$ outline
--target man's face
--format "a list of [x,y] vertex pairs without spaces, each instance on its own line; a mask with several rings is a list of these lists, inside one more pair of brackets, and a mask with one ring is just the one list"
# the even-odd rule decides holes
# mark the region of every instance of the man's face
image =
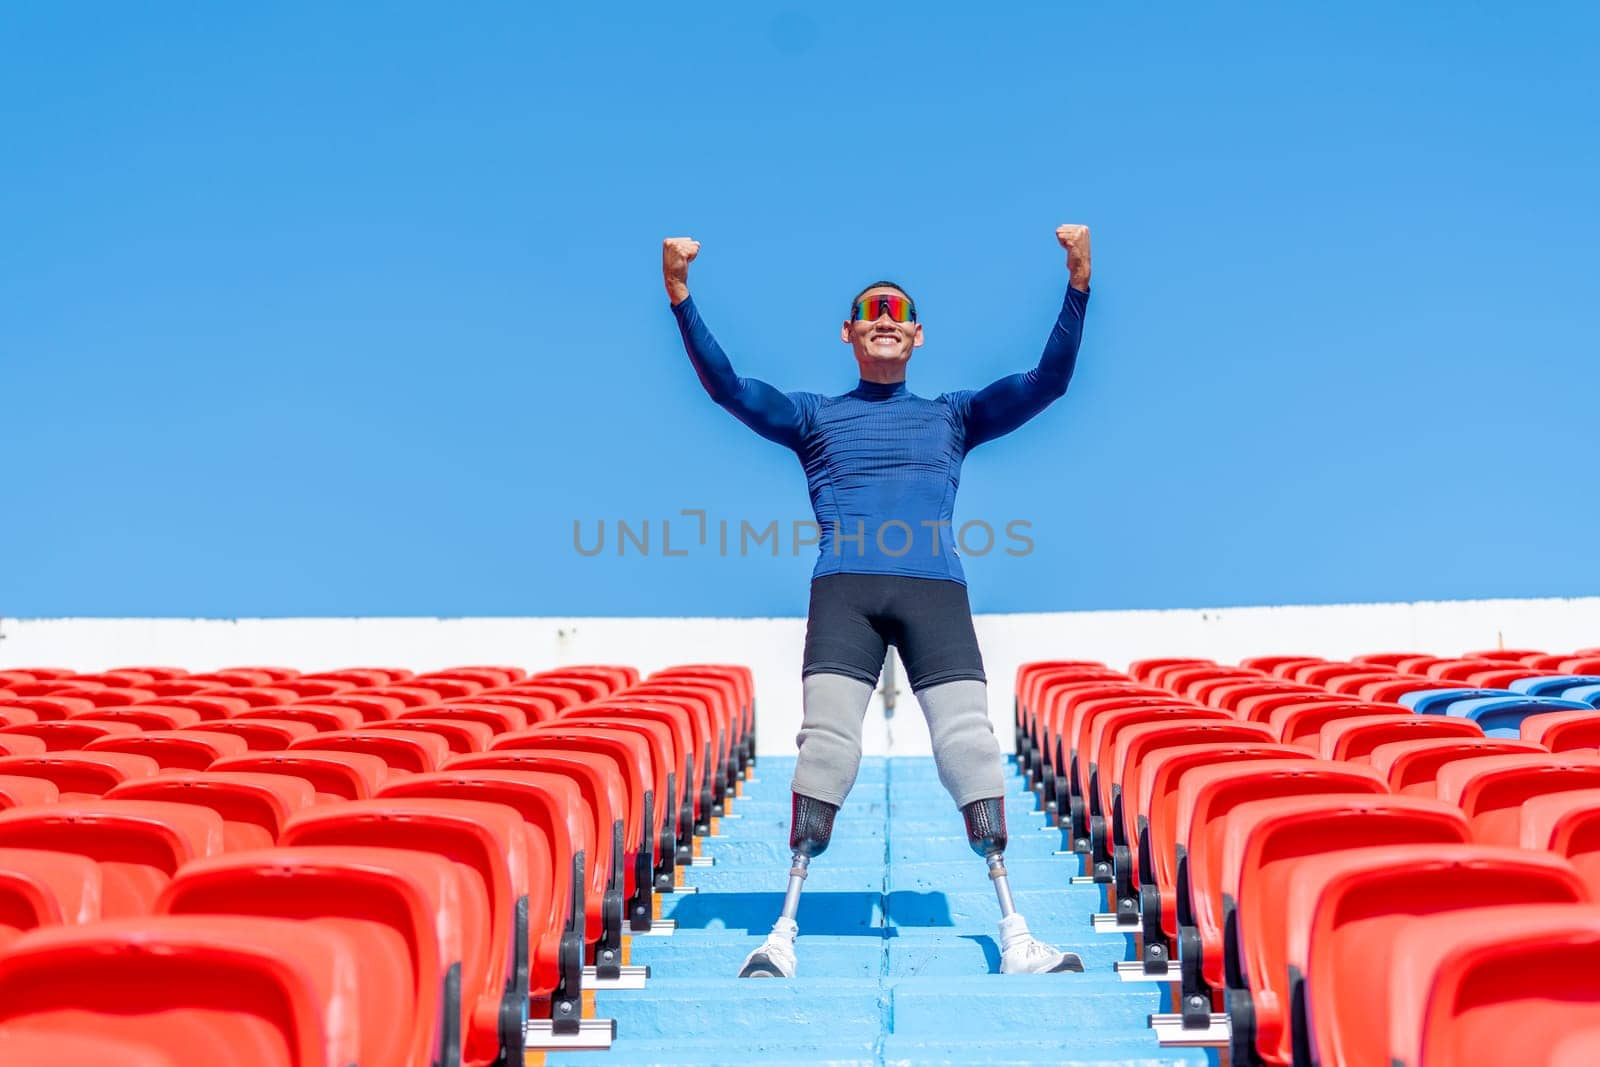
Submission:
[[[841,334],[842,341],[852,345],[857,361],[864,366],[872,364],[882,365],[905,364],[909,359],[914,348],[923,346],[924,340],[922,326],[915,322],[897,322],[883,309],[876,319],[856,319],[844,322]],[[892,287],[875,287],[862,294],[865,299],[885,294],[904,298],[903,293]]]

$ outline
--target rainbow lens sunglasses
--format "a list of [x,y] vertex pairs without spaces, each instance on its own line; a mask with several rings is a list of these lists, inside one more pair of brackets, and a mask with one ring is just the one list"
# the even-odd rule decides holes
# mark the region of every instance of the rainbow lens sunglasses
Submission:
[[899,294],[877,294],[863,297],[856,302],[852,310],[852,321],[859,320],[874,321],[886,312],[893,321],[900,323],[916,322],[916,313],[913,302],[908,298]]

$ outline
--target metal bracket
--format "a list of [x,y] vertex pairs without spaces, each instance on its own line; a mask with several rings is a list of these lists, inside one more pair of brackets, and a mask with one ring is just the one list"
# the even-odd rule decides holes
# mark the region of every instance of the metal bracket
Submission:
[[1159,970],[1148,969],[1145,963],[1138,961],[1118,961],[1115,965],[1115,972],[1120,980],[1127,982],[1151,982],[1174,983],[1180,981],[1180,973],[1176,967],[1162,965]]
[[555,1034],[553,1021],[546,1019],[528,1020],[525,1032],[525,1046],[529,1052],[565,1050],[610,1050],[616,1035],[616,1022],[611,1019],[581,1019],[577,1033],[567,1034]]
[[1151,1014],[1149,1018],[1150,1029],[1154,1030],[1162,1047],[1227,1047],[1231,1038],[1231,1021],[1226,1013],[1211,1013],[1208,1017],[1208,1025],[1202,1028],[1184,1028],[1181,1013]]
[[583,981],[585,990],[635,990],[645,988],[646,982],[650,975],[650,968],[646,966],[623,965],[619,968],[620,974],[617,978],[601,978],[597,976],[597,968],[588,965],[583,968]]
[[671,936],[677,929],[676,920],[656,918],[651,920],[649,928],[645,930],[635,931],[630,931],[630,936],[637,937],[662,937]]
[[712,867],[716,866],[716,861],[714,857],[706,856],[698,856],[692,857],[689,863],[690,867]]
[[1106,912],[1102,912],[1091,915],[1092,928],[1097,933],[1124,934],[1138,933],[1142,927],[1138,921],[1126,922],[1119,921],[1119,917],[1116,913]]

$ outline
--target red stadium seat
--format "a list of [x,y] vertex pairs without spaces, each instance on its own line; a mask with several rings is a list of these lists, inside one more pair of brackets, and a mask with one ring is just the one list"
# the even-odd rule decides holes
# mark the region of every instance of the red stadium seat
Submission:
[[1404,717],[1384,713],[1335,720],[1325,725],[1318,734],[1319,754],[1322,758],[1344,760],[1366,760],[1377,746],[1393,742],[1447,738],[1484,738],[1482,728],[1473,720],[1440,716],[1408,715]]
[[290,679],[281,679],[274,682],[271,688],[288,690],[295,693],[301,699],[315,699],[319,697],[333,695],[357,687],[354,683],[340,680],[297,677]]
[[47,751],[45,738],[20,734],[10,734],[0,731],[0,756],[21,756],[42,754]]
[[1600,748],[1600,710],[1586,712],[1571,710],[1533,715],[1523,719],[1519,728],[1520,738],[1555,752]]
[[486,687],[481,683],[474,680],[423,675],[407,680],[402,688],[408,693],[414,692],[432,694],[432,699],[424,702],[435,703],[448,699],[462,699],[469,698],[482,691]]
[[359,948],[340,932],[282,920],[222,916],[148,917],[36,930],[15,942],[0,959],[0,1032],[60,1033],[71,1037],[85,1032],[154,1051],[174,1067],[243,1063],[255,1067],[341,1067],[352,1064],[397,1067],[400,1061],[378,1061],[364,1055],[373,1051],[369,1030],[377,1034],[396,1025],[394,1019],[361,1020]]
[[1183,774],[1192,768],[1215,767],[1245,761],[1275,760],[1305,760],[1306,752],[1293,746],[1248,742],[1244,743],[1186,745],[1157,751],[1148,758],[1141,772],[1139,801],[1135,816],[1137,835],[1135,842],[1140,897],[1139,904],[1143,939],[1146,946],[1160,945],[1167,959],[1174,958],[1170,952],[1178,923],[1177,899],[1179,823],[1178,794]]
[[110,707],[131,705],[156,700],[158,695],[150,690],[131,687],[110,687],[95,683],[92,687],[88,682],[81,685],[74,683],[72,687],[58,690],[56,696],[77,696],[88,701],[96,707]]
[[1151,658],[1131,662],[1127,673],[1140,682],[1147,682],[1155,671],[1172,666],[1205,665],[1216,665],[1213,660],[1201,658]]
[[1272,654],[1267,655],[1247,657],[1240,660],[1239,666],[1275,675],[1278,667],[1284,664],[1311,662],[1321,662],[1320,658],[1301,654]]
[[[416,707],[439,702],[440,696],[432,689],[409,686],[409,679],[407,684],[348,690],[334,698],[318,700],[322,703],[331,702],[344,702],[353,698],[372,697],[382,697],[387,706],[399,708]],[[395,717],[396,712],[382,717],[390,718]]]
[[[493,728],[485,723],[446,716],[436,717],[423,717],[398,719],[384,724],[384,730],[427,733],[445,740],[452,754],[461,754],[487,751],[495,735]],[[427,709],[411,709],[421,711]]]
[[21,934],[42,926],[77,924],[98,920],[101,916],[102,880],[100,868],[92,859],[70,853],[22,848],[0,848],[0,953]]
[[245,699],[227,694],[227,690],[212,689],[202,694],[198,693],[188,696],[168,696],[160,698],[157,702],[161,707],[178,707],[196,710],[206,721],[230,718],[250,711],[253,706]]
[[1230,811],[1255,801],[1277,801],[1309,794],[1387,794],[1387,784],[1375,771],[1363,765],[1313,759],[1289,760],[1271,758],[1192,768],[1181,776],[1177,804],[1176,858],[1177,874],[1175,927],[1163,927],[1169,937],[1178,936],[1185,998],[1220,990],[1223,985],[1223,855]]
[[139,687],[154,693],[160,698],[176,696],[189,696],[216,688],[215,683],[208,681],[196,681],[186,678],[158,680]]
[[161,769],[155,761],[145,756],[120,753],[71,751],[67,752],[49,752],[32,756],[0,757],[0,775],[29,777],[48,781],[57,786],[62,802],[98,798],[119,783],[131,779],[154,776]]
[[520,925],[527,914],[530,839],[519,816],[502,805],[455,800],[388,797],[309,809],[293,817],[279,840],[283,846],[352,846],[405,849],[442,856],[454,862],[466,874],[462,884],[480,886],[486,902],[479,907],[489,916],[483,972],[462,975],[463,1000],[468,1020],[463,1046],[467,1060],[521,1059],[524,1042],[523,1021],[528,1010],[528,931]]
[[1320,734],[1323,729],[1339,721],[1383,715],[1395,717],[1413,717],[1410,710],[1400,705],[1354,701],[1332,702],[1316,701],[1285,705],[1275,708],[1268,716],[1267,723],[1282,743],[1303,745],[1315,752],[1320,746]]
[[100,738],[83,747],[86,752],[119,752],[146,756],[152,759],[165,770],[203,771],[218,759],[244,754],[249,749],[246,741],[240,737],[218,732],[174,730],[145,732],[137,734]]
[[579,996],[584,956],[587,858],[594,850],[592,825],[578,785],[566,776],[534,771],[475,770],[438,772],[398,779],[385,788],[385,797],[473,801],[503,805],[518,812],[528,836],[528,930],[531,965],[530,989],[534,999],[550,999],[552,1008]]
[[[410,705],[399,697],[386,695],[382,689],[365,690],[349,690],[336,695],[319,698],[313,702],[296,702],[301,704],[319,707],[340,707],[353,709],[362,715],[364,721],[371,723],[395,718]],[[426,700],[418,700],[419,705],[431,702]]]
[[1490,755],[1521,753],[1544,753],[1541,748],[1525,741],[1470,737],[1452,737],[1388,742],[1373,749],[1369,757],[1370,764],[1386,777],[1394,793],[1432,797],[1437,795],[1437,776],[1441,768],[1452,761]]
[[1477,845],[1443,846],[1434,844],[1349,850],[1301,859],[1287,878],[1281,933],[1290,999],[1285,1013],[1293,1022],[1296,1041],[1322,1064],[1386,1063],[1389,1005],[1387,983],[1396,936],[1420,917],[1456,913],[1481,906],[1587,902],[1587,891],[1567,861],[1547,854]]
[[1398,931],[1393,949],[1393,972],[1388,985],[1388,1063],[1397,1067],[1420,1067],[1424,1064],[1507,1063],[1547,1064],[1565,1037],[1600,1026],[1600,979],[1592,965],[1600,946],[1600,906],[1557,905],[1481,908],[1417,921]]
[[1521,649],[1495,649],[1489,650],[1468,651],[1463,654],[1464,659],[1493,660],[1517,664],[1523,663],[1527,658],[1547,654],[1539,650]]
[[40,849],[83,856],[100,864],[103,881],[102,913],[108,917],[147,914],[167,880],[188,860],[219,853],[223,847],[223,820],[212,811],[188,805],[143,801],[98,799],[73,803],[64,802],[0,812],[0,848]]
[[315,804],[315,790],[309,782],[284,775],[243,772],[208,772],[204,773],[170,773],[118,785],[106,795],[108,800],[143,800],[196,805],[214,811],[223,821],[223,847],[230,851],[271,847],[290,818],[297,812]]
[[1488,844],[1518,845],[1521,835],[1520,824],[1522,803],[1534,797],[1574,790],[1600,788],[1600,756],[1574,754],[1506,754],[1456,760],[1442,766],[1436,776],[1439,799],[1458,805],[1470,820],[1476,840]]
[[334,670],[317,672],[301,675],[302,678],[323,679],[338,681],[347,681],[358,687],[368,688],[401,682],[413,676],[413,672],[400,668],[353,667]]
[[395,773],[423,773],[439,769],[450,754],[449,744],[442,738],[429,734],[368,727],[359,730],[323,732],[292,742],[289,751],[334,751],[364,753],[379,756]]
[[178,1067],[178,1062],[158,1049],[123,1038],[105,1038],[51,1029],[32,1030],[23,1028],[10,1029],[0,1026],[0,1062],[15,1067],[104,1067],[113,1063],[120,1067]]
[[548,705],[537,710],[549,718],[554,718],[553,705],[538,698],[498,698],[490,696],[478,701],[439,704],[407,709],[399,716],[397,721],[415,719],[442,720],[446,719],[481,723],[489,728],[492,735],[525,729],[532,719],[527,704]]
[[47,751],[73,751],[82,749],[95,740],[117,735],[139,735],[140,727],[134,723],[90,718],[75,718],[70,720],[39,722],[0,729],[0,737],[13,736],[36,738],[42,741]]
[[526,671],[518,667],[504,666],[486,666],[472,665],[468,666],[453,667],[413,676],[425,680],[430,678],[463,679],[476,682],[484,689],[501,687],[517,683],[526,677]]
[[263,718],[241,717],[234,719],[201,723],[189,728],[194,731],[219,733],[241,738],[249,751],[278,751],[286,749],[294,740],[317,733],[315,726],[307,722],[274,718]]
[[1600,789],[1583,789],[1532,797],[1522,804],[1519,822],[1519,845],[1527,849],[1546,850],[1569,860],[1595,896],[1600,901]]
[[59,799],[60,791],[54,783],[44,779],[0,774],[0,810],[36,804],[54,803]]
[[297,750],[280,752],[261,752],[220,759],[211,766],[210,771],[237,771],[286,775],[303,779],[313,785],[318,803],[367,799],[374,796],[390,775],[388,765],[376,755],[354,752]]
[[139,729],[153,731],[187,729],[205,720],[199,711],[188,708],[158,704],[142,704],[123,707],[97,708],[83,716],[101,722],[117,721],[131,723]]
[[41,721],[41,718],[37,712],[29,708],[10,706],[0,699],[0,728],[33,723]]
[[1319,704],[1332,705],[1350,703],[1349,697],[1323,691],[1318,693],[1276,692],[1249,696],[1239,700],[1236,716],[1245,721],[1269,723],[1273,712],[1280,707]]
[[1113,842],[1114,873],[1119,881],[1118,900],[1127,898],[1138,883],[1138,873],[1132,850],[1138,839],[1136,799],[1139,795],[1142,770],[1154,764],[1155,754],[1168,749],[1205,744],[1244,743],[1273,743],[1275,739],[1264,725],[1229,721],[1198,720],[1181,725],[1157,722],[1136,725],[1118,733],[1111,786],[1111,812],[1115,824]]
[[463,1012],[459,979],[465,938],[474,941],[475,959],[481,959],[487,913],[469,910],[469,902],[478,899],[462,884],[463,875],[448,858],[408,850],[343,846],[338,848],[283,848],[243,853],[192,862],[169,884],[158,904],[157,913],[175,915],[232,915],[290,919],[341,931],[360,946],[362,1018],[389,1022],[362,1032],[381,1040],[381,1046],[371,1048],[368,1061],[402,1063],[416,1067],[459,1062]]
[[1468,844],[1471,831],[1462,812],[1440,801],[1388,795],[1315,795],[1254,801],[1238,806],[1227,816],[1219,888],[1223,909],[1228,1014],[1232,1023],[1233,1062],[1289,1063],[1291,1058],[1288,978],[1280,932],[1287,882],[1300,859],[1352,849],[1394,845]]
[[565,776],[579,785],[588,815],[592,818],[590,839],[595,843],[587,858],[586,912],[585,939],[600,949],[621,953],[621,925],[632,872],[628,870],[625,829],[628,802],[616,760],[591,754],[542,749],[524,750],[497,750],[487,753],[455,757],[443,769],[465,773],[476,770],[524,770],[545,772]]
[[252,709],[237,716],[238,720],[270,719],[274,721],[292,721],[308,724],[316,732],[327,732],[360,729],[367,721],[360,710],[347,706],[315,703],[297,703],[289,705]]
[[1360,686],[1357,694],[1361,700],[1372,702],[1396,702],[1402,695],[1420,690],[1440,688],[1440,683],[1421,675],[1406,675],[1395,676],[1392,680],[1368,682]]
[[1329,691],[1353,697],[1359,697],[1362,687],[1375,683],[1380,684],[1396,680],[1398,676],[1392,671],[1361,669],[1334,674],[1324,679],[1324,687]]
[[[1178,730],[1189,724],[1200,722],[1232,723],[1237,722],[1222,710],[1179,705],[1160,707],[1138,707],[1106,711],[1085,721],[1087,740],[1080,749],[1077,770],[1083,785],[1092,864],[1109,863],[1111,858],[1112,832],[1109,825],[1113,776],[1112,767],[1117,739],[1124,730],[1147,724],[1165,724],[1169,729]],[[1110,871],[1107,867],[1101,880],[1109,880]]]
[[612,730],[563,719],[522,732],[502,735],[494,740],[493,751],[522,751],[561,752],[593,758],[604,757],[611,762],[602,768],[604,773],[616,776],[624,785],[623,796],[627,804],[623,810],[626,916],[644,926],[653,912],[654,846],[659,834],[655,797],[655,778],[650,741],[634,732]]
[[300,699],[300,695],[291,689],[279,688],[268,685],[256,686],[222,686],[194,694],[198,696],[216,696],[243,701],[251,707],[270,707],[294,703]]

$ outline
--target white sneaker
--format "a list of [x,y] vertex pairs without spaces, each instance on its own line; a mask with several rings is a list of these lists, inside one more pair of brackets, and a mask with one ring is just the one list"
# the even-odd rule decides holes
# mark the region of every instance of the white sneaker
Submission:
[[1031,935],[1022,914],[1014,913],[1000,922],[1002,958],[1001,956],[1001,974],[1040,974],[1070,972],[1082,972],[1084,968],[1081,960],[1076,954],[1062,951],[1039,941]]
[[792,920],[780,917],[765,942],[748,956],[739,973],[740,978],[794,978],[797,968],[797,963],[794,945],[798,929],[796,923]]

